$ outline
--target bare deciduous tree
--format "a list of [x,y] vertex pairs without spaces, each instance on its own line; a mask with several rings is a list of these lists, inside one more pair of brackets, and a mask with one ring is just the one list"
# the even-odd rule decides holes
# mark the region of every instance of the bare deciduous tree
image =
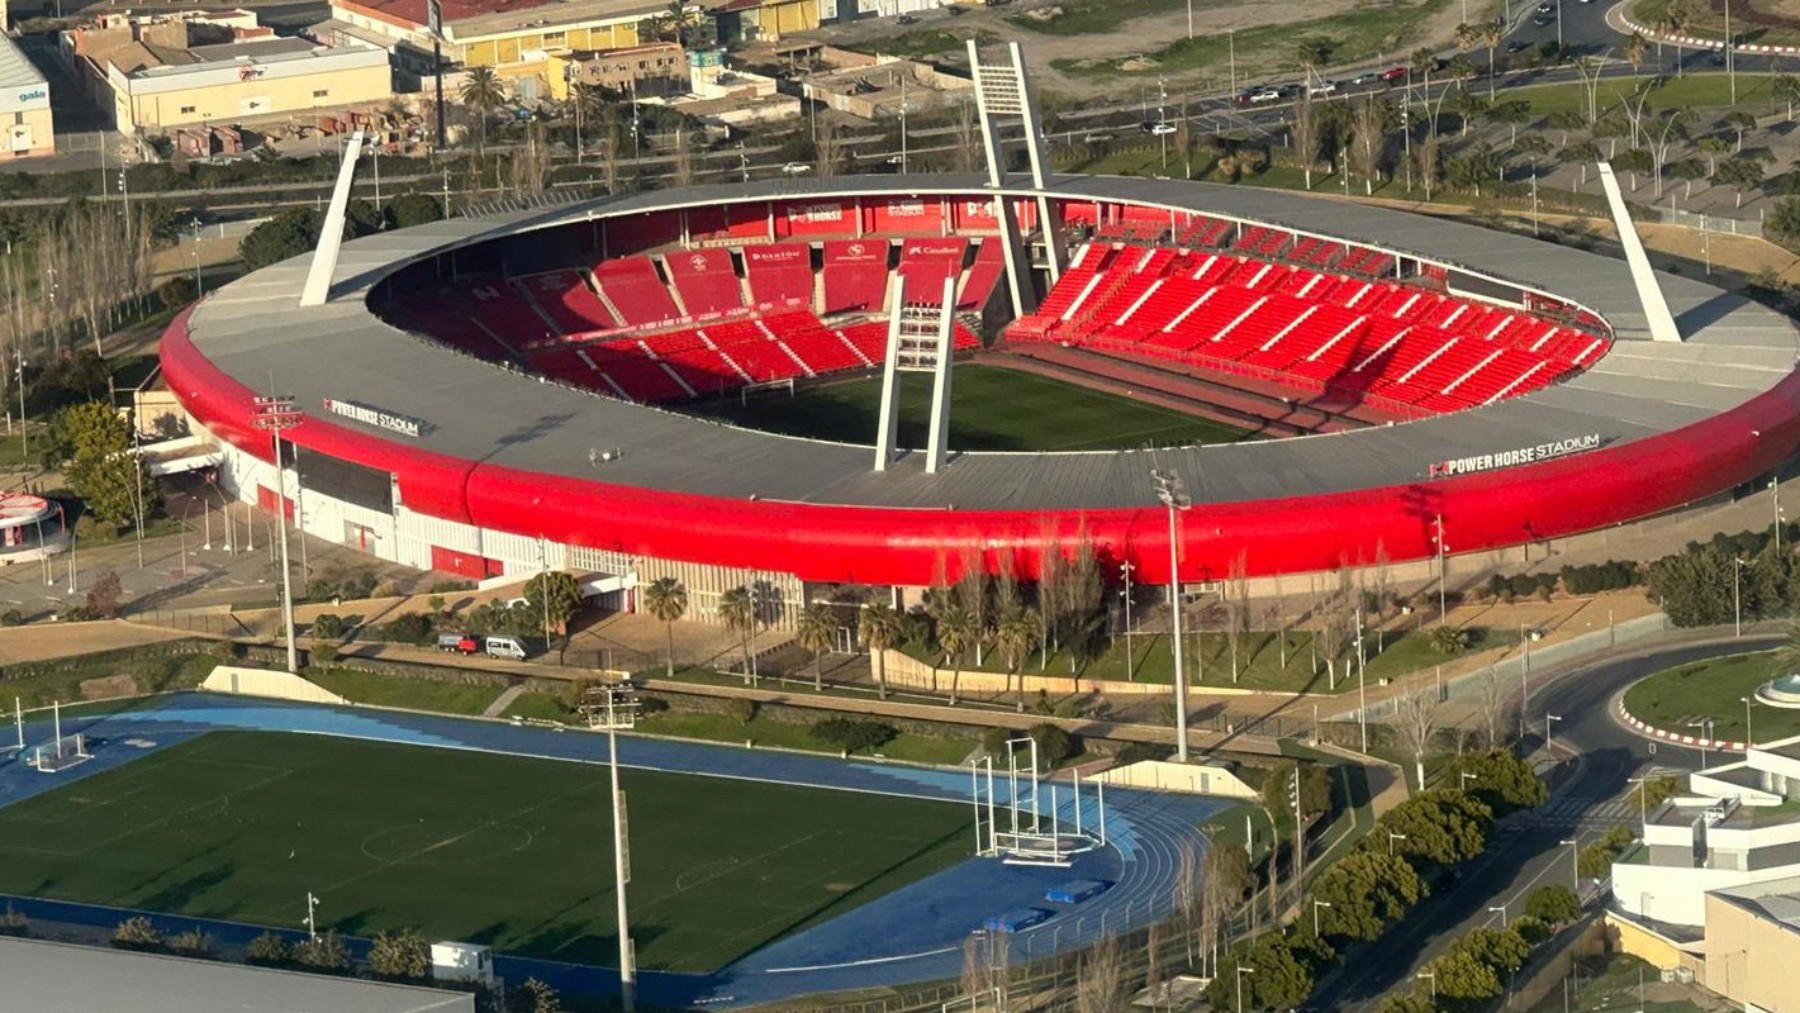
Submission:
[[963,995],[971,1000],[971,1011],[1000,1011],[1006,1008],[1005,998],[1008,979],[1008,938],[1005,933],[983,930],[970,934],[965,940],[963,951],[963,964],[960,981]]
[[1439,702],[1437,690],[1432,686],[1423,686],[1402,693],[1394,698],[1395,712],[1393,722],[1403,742],[1414,757],[1417,790],[1423,790],[1425,783],[1424,761],[1436,724]]
[[1127,998],[1124,986],[1122,961],[1116,942],[1111,936],[1087,950],[1077,967],[1076,998],[1076,1013],[1112,1013],[1124,1007]]

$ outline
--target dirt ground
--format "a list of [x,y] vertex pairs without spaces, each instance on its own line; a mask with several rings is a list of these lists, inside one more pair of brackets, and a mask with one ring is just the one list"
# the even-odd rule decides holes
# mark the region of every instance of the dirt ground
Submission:
[[[1022,43],[1036,87],[1073,100],[1100,97],[1129,98],[1158,80],[1147,76],[1071,77],[1056,70],[1051,63],[1061,60],[1117,61],[1156,50],[1188,35],[1188,16],[1185,10],[1145,15],[1120,22],[1117,30],[1107,34],[1067,35],[1040,33],[1020,28],[1007,19],[1057,10],[1060,5],[1048,0],[999,8],[967,7],[962,15],[952,16],[941,11],[922,14],[918,24],[902,30],[889,19],[875,19],[827,27],[809,35],[833,42],[875,42],[903,31],[940,30],[964,39],[980,35]],[[1194,37],[1214,36],[1230,31],[1315,20],[1349,13],[1367,5],[1359,0],[1245,0],[1227,5],[1195,4],[1193,11]],[[1273,73],[1295,73],[1293,51],[1240,51],[1236,53],[1237,81],[1242,84]],[[1224,87],[1229,69],[1221,64],[1167,75],[1162,81],[1171,93],[1207,86]],[[1461,10],[1452,4],[1431,16],[1417,45],[1449,45],[1461,20]],[[1145,60],[1144,69],[1153,69],[1154,61]]]
[[84,623],[77,626],[58,626],[53,624],[12,628],[0,631],[0,666],[80,655],[183,638],[187,633],[115,622],[111,623]]

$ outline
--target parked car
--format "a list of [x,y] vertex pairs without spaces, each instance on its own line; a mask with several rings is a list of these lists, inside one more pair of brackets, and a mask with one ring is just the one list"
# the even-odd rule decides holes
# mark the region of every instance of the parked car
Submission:
[[1545,27],[1554,23],[1555,19],[1554,14],[1538,13],[1532,17],[1532,24],[1537,27]]
[[1155,122],[1146,122],[1140,125],[1143,131],[1154,136],[1164,136],[1176,133],[1178,129],[1175,124],[1161,121]]
[[807,173],[812,169],[808,164],[793,162],[788,162],[781,167],[781,172],[786,175],[795,176]]
[[524,647],[516,638],[504,636],[490,636],[485,639],[483,651],[488,657],[519,661],[525,660],[529,655]]
[[1110,141],[1116,139],[1116,134],[1109,132],[1099,131],[1085,134],[1082,138],[1083,142],[1088,143],[1094,143]]
[[911,14],[900,14],[896,22],[901,25],[910,25],[918,22],[918,17]]
[[1553,14],[1556,9],[1556,4],[1551,0],[1543,0],[1543,2],[1538,3],[1535,8],[1535,13],[1542,14]]
[[1252,104],[1266,104],[1280,101],[1283,96],[1280,89],[1273,87],[1265,87],[1249,95],[1248,102]]
[[1405,66],[1395,66],[1379,73],[1380,80],[1387,83],[1404,83],[1410,78],[1410,69]]
[[1307,93],[1310,98],[1326,97],[1336,94],[1339,89],[1338,83],[1331,80],[1320,80],[1307,86]]

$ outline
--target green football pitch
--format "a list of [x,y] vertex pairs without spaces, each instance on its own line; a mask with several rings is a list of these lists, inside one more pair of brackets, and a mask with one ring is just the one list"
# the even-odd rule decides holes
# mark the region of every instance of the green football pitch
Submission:
[[[594,765],[279,733],[214,732],[0,810],[0,891],[294,928],[302,922],[308,891],[320,897],[319,923],[352,935],[415,925],[432,938],[486,942],[503,951],[592,964],[616,963],[615,907],[606,768]],[[968,813],[961,805],[714,777],[629,770],[621,773],[630,811],[632,929],[642,967],[689,971],[713,970],[788,933],[956,862],[968,854]]]
[[[1232,442],[1249,438],[1245,431],[1177,411],[1034,374],[1001,367],[970,364],[956,366],[952,388],[950,443],[955,450],[1024,452],[1094,450]],[[799,389],[793,397],[782,391],[752,395],[745,404],[734,398],[699,403],[685,410],[760,430],[847,443],[874,445],[880,396],[878,377],[865,377]],[[899,444],[904,447],[925,447],[931,394],[930,374],[902,373]]]

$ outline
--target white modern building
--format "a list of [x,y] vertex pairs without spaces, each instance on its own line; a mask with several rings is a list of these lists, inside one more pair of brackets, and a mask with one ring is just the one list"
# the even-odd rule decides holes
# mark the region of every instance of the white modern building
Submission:
[[1612,868],[1615,909],[1624,915],[1660,925],[1699,928],[1706,924],[1707,893],[1800,876],[1800,736],[1751,747],[1743,760],[1712,767],[1689,775],[1688,791],[1648,814],[1643,827],[1644,849]]

